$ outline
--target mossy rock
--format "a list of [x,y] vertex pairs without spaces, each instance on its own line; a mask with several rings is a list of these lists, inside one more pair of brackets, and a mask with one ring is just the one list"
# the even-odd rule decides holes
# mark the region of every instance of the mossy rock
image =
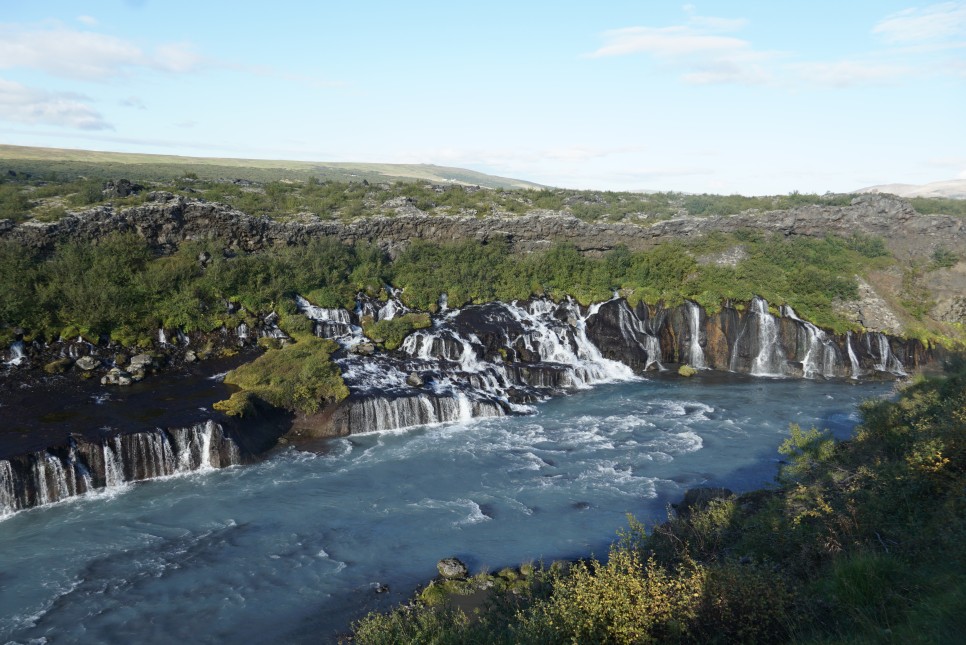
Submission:
[[66,372],[72,366],[73,362],[70,358],[61,358],[46,364],[43,369],[48,374],[61,374]]
[[691,377],[697,374],[698,370],[690,365],[684,364],[678,368],[678,374],[683,377]]
[[251,392],[243,391],[233,393],[228,399],[213,403],[212,407],[217,410],[231,416],[242,418],[249,416],[255,412],[254,396]]

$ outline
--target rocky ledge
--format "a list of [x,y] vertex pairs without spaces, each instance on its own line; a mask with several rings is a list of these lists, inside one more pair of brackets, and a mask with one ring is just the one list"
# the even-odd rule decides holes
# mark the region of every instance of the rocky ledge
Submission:
[[144,205],[120,209],[108,205],[72,213],[53,223],[0,221],[0,239],[10,239],[32,248],[49,249],[63,239],[91,240],[115,232],[135,232],[160,249],[171,250],[185,240],[220,238],[237,249],[254,250],[276,244],[296,245],[316,237],[333,237],[347,243],[361,241],[374,243],[394,254],[419,238],[440,241],[505,239],[515,251],[530,251],[546,248],[556,242],[569,242],[585,253],[605,252],[621,244],[633,250],[646,249],[665,239],[694,237],[717,231],[730,232],[749,228],[789,236],[822,237],[829,234],[848,236],[857,233],[880,236],[899,258],[926,257],[940,247],[966,256],[966,221],[954,216],[918,214],[907,201],[893,196],[873,194],[859,196],[848,206],[807,206],[781,211],[751,211],[729,216],[681,217],[650,223],[645,218],[634,223],[586,222],[566,212],[536,211],[521,216],[497,215],[488,217],[429,215],[412,207],[398,209],[395,216],[374,216],[343,222],[304,213],[288,223],[247,214],[225,205],[156,191]]

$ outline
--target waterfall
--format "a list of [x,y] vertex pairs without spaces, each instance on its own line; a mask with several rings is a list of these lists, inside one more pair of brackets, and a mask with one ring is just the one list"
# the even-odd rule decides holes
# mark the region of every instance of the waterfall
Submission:
[[690,337],[689,350],[689,366],[699,369],[707,368],[703,350],[700,343],[701,323],[701,309],[699,305],[691,301],[686,301],[686,305],[688,313]]
[[892,352],[887,336],[881,332],[877,332],[872,335],[876,338],[879,360],[875,367],[876,371],[888,372],[900,376],[905,376],[907,375],[902,364]]
[[76,494],[76,480],[72,469],[65,469],[63,464],[59,458],[46,451],[36,453],[32,469],[32,476],[35,494],[35,504],[39,505],[51,503],[65,499]]
[[[653,366],[662,371],[665,369],[660,361],[661,354],[659,338],[648,329],[644,322],[639,319],[629,307],[626,300],[620,299],[617,306],[618,324],[621,334],[627,344],[635,344],[646,354],[646,362],[644,368],[646,370]],[[596,312],[596,308],[591,306],[591,316]]]
[[848,330],[846,338],[847,351],[851,366],[851,372],[850,379],[858,379],[860,375],[860,365],[852,346],[852,332]]
[[11,344],[10,349],[10,360],[6,362],[7,365],[14,366],[20,365],[23,361],[25,357],[25,346],[22,340],[18,340]]
[[[352,394],[339,416],[340,431],[357,432],[389,429],[533,411],[529,404],[567,388],[585,388],[597,383],[635,378],[629,367],[604,357],[587,336],[587,319],[596,312],[592,307],[585,316],[573,301],[558,303],[540,299],[525,303],[494,303],[447,310],[445,315],[434,317],[432,328],[418,330],[406,337],[396,353],[379,352],[367,357],[349,351],[335,359]],[[372,304],[361,297],[356,315],[372,315]],[[385,304],[377,316],[398,315],[400,304]],[[313,318],[332,315],[302,306],[302,311]],[[357,336],[338,339],[346,347],[359,340]]]
[[838,351],[834,343],[825,332],[813,324],[799,318],[791,306],[785,304],[782,308],[783,315],[797,322],[800,331],[805,337],[806,352],[802,360],[804,378],[814,378],[817,374],[827,378],[835,376],[839,361]]
[[27,463],[20,468],[27,474],[21,476],[12,461],[0,460],[0,517],[24,508],[52,503],[94,491],[98,488],[115,488],[129,482],[211,469],[241,463],[241,453],[236,443],[225,435],[220,425],[211,420],[191,426],[167,431],[159,429],[109,437],[93,443],[71,437],[67,456],[63,458],[46,450],[31,454]]
[[348,409],[348,425],[356,432],[385,431],[446,422],[468,421],[474,418],[504,416],[506,412],[500,404],[494,401],[471,400],[465,393],[459,393],[451,397],[422,394],[414,396],[392,397],[367,397],[354,402]]
[[361,329],[353,326],[350,311],[339,308],[325,308],[316,306],[312,304],[302,296],[296,296],[296,305],[298,310],[314,322],[314,334],[320,337],[334,339],[352,335],[361,335]]
[[448,304],[448,296],[446,293],[442,293],[439,298],[438,303],[440,313],[445,313],[449,309]]
[[166,332],[163,328],[159,328],[158,333],[158,341],[161,346],[168,346],[169,344],[167,338]]
[[104,470],[105,488],[111,488],[122,485],[124,481],[123,461],[121,459],[122,449],[120,436],[116,436],[111,439],[104,440],[102,447],[102,451],[104,463]]
[[246,323],[243,322],[238,325],[236,329],[236,333],[237,337],[241,340],[247,340],[249,333],[249,329]]
[[752,302],[752,311],[755,315],[758,325],[758,349],[751,368],[751,375],[768,376],[783,376],[782,365],[784,361],[784,356],[778,338],[778,322],[768,311],[768,303],[762,298],[756,296]]
[[7,460],[0,460],[0,519],[17,511],[20,507],[16,492],[16,481],[11,463]]

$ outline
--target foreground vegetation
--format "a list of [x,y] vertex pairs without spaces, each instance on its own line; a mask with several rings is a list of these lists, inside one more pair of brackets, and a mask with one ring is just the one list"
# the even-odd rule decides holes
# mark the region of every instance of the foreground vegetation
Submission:
[[[416,602],[387,614],[372,614],[355,625],[355,643],[775,643],[958,643],[966,631],[966,380],[966,364],[960,361],[946,378],[918,381],[906,387],[895,401],[870,401],[862,406],[862,422],[852,440],[837,443],[824,431],[795,428],[781,450],[789,458],[773,488],[735,496],[709,495],[648,532],[633,517],[604,562],[597,559],[532,571],[483,576],[461,588],[451,584],[433,585]],[[461,611],[460,595],[489,587],[489,600],[478,613]]]

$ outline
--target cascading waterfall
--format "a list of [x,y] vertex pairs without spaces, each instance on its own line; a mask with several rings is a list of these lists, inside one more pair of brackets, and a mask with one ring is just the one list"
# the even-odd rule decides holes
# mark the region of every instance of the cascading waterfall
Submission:
[[846,338],[847,351],[851,366],[851,370],[850,379],[858,379],[861,373],[859,361],[852,346],[852,331],[847,331]]
[[123,462],[121,458],[122,448],[119,435],[107,440],[102,443],[102,451],[104,463],[104,473],[105,487],[112,488],[122,485],[124,482],[124,477]]
[[689,362],[690,366],[698,369],[705,369],[707,366],[703,350],[700,344],[701,322],[701,308],[695,303],[691,301],[686,301],[688,316],[690,336],[689,351]]
[[[350,432],[397,429],[403,427],[533,411],[526,403],[538,400],[564,388],[583,388],[599,382],[635,379],[630,367],[605,358],[587,337],[586,320],[595,313],[592,308],[585,317],[575,302],[554,303],[546,299],[524,303],[505,303],[450,309],[434,320],[432,328],[415,331],[404,340],[397,353],[362,357],[349,352],[337,359],[352,395],[345,405],[344,430]],[[361,329],[354,327],[353,335],[336,339],[347,348],[361,341]],[[398,303],[384,306],[377,313],[381,317],[398,315],[402,310]],[[303,304],[300,308],[313,320],[319,314]],[[372,306],[361,301],[356,312],[372,311]]]
[[5,364],[12,366],[16,366],[21,364],[25,358],[25,346],[23,341],[18,340],[11,344],[10,349],[10,359]]
[[778,321],[768,312],[768,303],[762,298],[756,296],[752,302],[752,311],[755,315],[758,327],[758,346],[756,355],[752,363],[750,374],[761,376],[780,376],[784,374],[782,367],[784,360],[784,355],[778,339]]
[[799,318],[791,306],[785,304],[782,308],[783,315],[797,322],[800,331],[805,337],[806,352],[802,360],[804,378],[814,378],[817,374],[827,378],[835,377],[839,362],[839,353],[834,343],[825,332],[813,324]]
[[225,435],[220,425],[211,420],[188,427],[171,429],[169,433],[160,429],[109,437],[92,445],[84,440],[76,441],[72,438],[65,458],[46,450],[23,458],[22,466],[16,466],[9,460],[0,460],[0,518],[22,509],[56,502],[104,488],[115,488],[129,482],[200,471],[241,463],[241,453],[234,441]]
[[[621,299],[617,305],[618,323],[621,334],[627,343],[637,345],[646,355],[646,363],[644,369],[646,370],[653,366],[660,370],[665,370],[660,361],[661,352],[659,339],[647,327],[630,309],[626,301]],[[591,315],[596,313],[598,307],[591,306]]]
[[161,346],[169,346],[166,333],[163,328],[159,328],[158,333],[158,341]]
[[15,487],[16,482],[12,466],[9,460],[0,460],[0,518],[7,516],[19,510],[20,506]]
[[871,334],[876,340],[879,359],[874,368],[878,371],[886,372],[902,376],[907,375],[902,364],[892,352],[888,339],[885,334],[879,332]]
[[361,330],[353,325],[350,312],[340,308],[323,308],[312,304],[302,296],[296,296],[297,310],[314,322],[314,334],[320,337],[334,339],[361,334]]

